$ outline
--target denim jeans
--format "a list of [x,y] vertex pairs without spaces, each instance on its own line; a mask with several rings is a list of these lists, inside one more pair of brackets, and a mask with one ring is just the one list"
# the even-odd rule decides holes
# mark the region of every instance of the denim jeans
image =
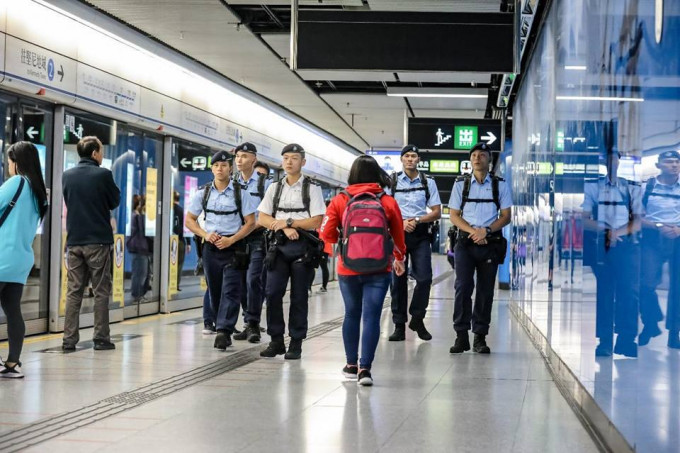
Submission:
[[[391,279],[391,273],[350,276],[339,275],[339,284],[345,306],[345,316],[342,329],[345,351],[348,364],[359,364],[360,368],[370,369],[375,355],[380,333],[380,320],[383,304]],[[358,355],[360,332],[360,324],[363,317],[363,335],[361,335],[361,355],[360,362]]]
[[132,258],[131,273],[131,295],[134,301],[136,301],[142,297],[146,292],[145,286],[148,273],[149,263],[149,256],[147,255],[135,253],[130,253]]

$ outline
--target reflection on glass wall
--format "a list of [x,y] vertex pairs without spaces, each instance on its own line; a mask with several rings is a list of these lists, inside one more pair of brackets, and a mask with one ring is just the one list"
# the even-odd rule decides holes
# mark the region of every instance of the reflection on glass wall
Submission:
[[[160,250],[160,220],[158,216],[161,156],[163,143],[161,138],[134,130],[113,120],[85,113],[67,111],[65,115],[64,146],[64,170],[74,167],[80,160],[76,148],[78,142],[83,136],[93,135],[98,137],[104,146],[104,157],[102,166],[111,170],[115,181],[121,191],[121,201],[119,207],[112,211],[110,220],[114,235],[114,252],[120,259],[114,260],[112,300],[110,304],[111,309],[126,307],[126,317],[139,315],[139,304],[153,303],[157,305],[159,300]],[[82,313],[89,313],[93,310],[94,295],[89,284],[84,293]],[[62,275],[62,286],[66,280]],[[65,206],[63,216],[65,226]],[[62,287],[62,298],[65,291]]]
[[[184,226],[185,210],[194,194],[202,186],[212,181],[213,177],[209,164],[213,152],[210,148],[180,140],[173,140],[172,161],[172,181],[173,197],[172,214],[170,219],[172,235],[176,237],[174,242],[171,242],[171,260],[171,266],[169,288],[169,295],[171,299],[180,299],[203,296],[207,288],[199,261],[198,250],[196,246],[197,238]],[[199,224],[204,220],[200,215]]]
[[[49,189],[51,181],[51,176],[47,170],[52,146],[52,132],[53,118],[52,107],[48,105],[41,105],[31,100],[0,94],[0,153],[0,185],[8,178],[6,151],[12,143],[24,140],[33,142],[38,151],[43,177]],[[45,222],[38,227],[32,246],[34,255],[34,263],[23,290],[21,304],[22,313],[25,320],[29,321],[41,318],[47,318],[48,304],[47,290],[48,274],[42,270],[47,268],[49,244],[49,222]],[[29,333],[43,332],[44,327],[36,327],[36,331],[29,323],[27,327]],[[0,324],[4,324],[7,319],[0,308]]]
[[564,0],[554,1],[514,107],[512,181],[517,207],[513,213],[512,284],[515,303],[528,315],[636,451],[677,451],[680,440],[680,209],[680,2],[645,0]]

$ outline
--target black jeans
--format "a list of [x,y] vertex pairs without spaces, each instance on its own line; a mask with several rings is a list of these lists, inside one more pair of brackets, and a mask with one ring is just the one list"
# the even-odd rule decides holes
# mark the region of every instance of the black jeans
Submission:
[[20,355],[22,350],[25,333],[25,326],[21,311],[21,299],[24,285],[19,283],[0,282],[0,302],[7,319],[8,338],[9,346],[9,353],[6,362],[19,363]]
[[[472,330],[475,334],[484,335],[488,334],[491,317],[495,281],[498,266],[496,254],[492,246],[486,245],[482,246],[471,243],[458,241],[454,247],[456,276],[455,285],[455,300],[453,320],[454,330],[458,332]],[[474,277],[476,271],[477,277],[477,283],[474,310],[472,304],[472,294],[475,289],[475,282]]]
[[285,332],[285,324],[283,312],[283,299],[289,279],[290,283],[289,332],[290,337],[294,339],[302,339],[306,338],[308,326],[308,285],[309,273],[314,271],[299,259],[305,254],[306,245],[302,239],[297,241],[291,241],[278,248],[276,260],[272,269],[267,272],[266,293],[267,305],[267,333],[274,339],[282,337]]
[[[405,324],[408,318],[407,311],[414,318],[424,319],[429,302],[429,297],[432,281],[432,257],[430,237],[427,232],[428,224],[420,224],[413,233],[406,233],[406,243],[407,251],[405,260],[406,272],[399,276],[392,272],[392,280],[391,293],[392,297],[391,306],[393,322],[397,324]],[[408,278],[409,258],[412,270],[412,274],[416,282],[410,306],[408,310]]]

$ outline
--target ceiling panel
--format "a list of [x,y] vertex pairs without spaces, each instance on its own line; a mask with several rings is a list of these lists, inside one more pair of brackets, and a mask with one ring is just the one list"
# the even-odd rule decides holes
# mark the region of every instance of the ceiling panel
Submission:
[[414,109],[428,109],[451,110],[473,110],[478,109],[484,112],[487,104],[487,99],[454,98],[428,98],[408,97],[409,102]]

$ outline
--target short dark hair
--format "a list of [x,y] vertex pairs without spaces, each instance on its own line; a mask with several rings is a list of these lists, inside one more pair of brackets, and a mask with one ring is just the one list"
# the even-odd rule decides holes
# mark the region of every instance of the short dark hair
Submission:
[[99,139],[95,136],[86,136],[79,141],[77,145],[77,149],[78,155],[82,158],[91,157],[92,153],[100,150],[100,143]]
[[348,178],[348,185],[367,183],[377,183],[382,187],[386,187],[390,185],[389,178],[386,172],[382,169],[374,158],[368,155],[363,155],[356,158],[351,167]]
[[271,173],[270,172],[270,168],[269,165],[264,162],[258,161],[254,164],[254,169],[261,168],[265,169],[267,174]]

